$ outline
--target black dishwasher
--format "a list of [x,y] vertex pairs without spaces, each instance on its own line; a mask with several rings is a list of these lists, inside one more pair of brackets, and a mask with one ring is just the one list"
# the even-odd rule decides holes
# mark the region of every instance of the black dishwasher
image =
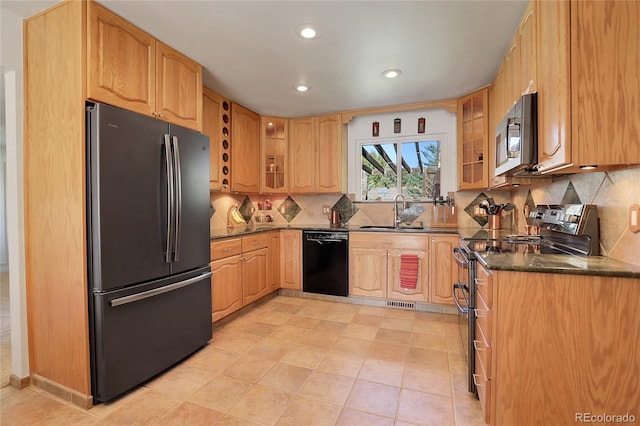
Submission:
[[348,296],[348,231],[303,231],[303,292],[340,296]]

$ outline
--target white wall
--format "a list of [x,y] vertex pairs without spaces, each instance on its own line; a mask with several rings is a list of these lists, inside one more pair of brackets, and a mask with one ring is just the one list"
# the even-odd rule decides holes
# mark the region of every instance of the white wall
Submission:
[[22,95],[23,91],[22,18],[2,7],[0,14],[0,41],[0,65],[5,85],[6,115],[6,181],[8,253],[10,277],[10,294],[12,373],[21,378],[29,375],[26,309],[25,272],[24,255],[23,172],[23,100]]
[[[359,194],[360,170],[356,165],[357,160],[360,156],[359,144],[364,141],[373,141],[380,143],[395,140],[402,141],[408,138],[416,141],[423,140],[432,140],[436,138],[441,141],[441,194],[445,195],[449,192],[455,192],[457,188],[456,137],[456,114],[442,109],[433,109],[429,110],[422,110],[354,117],[348,125],[348,192],[352,194]],[[426,120],[426,129],[424,134],[417,133],[418,121],[423,116]],[[380,131],[378,137],[372,137],[372,122],[380,122]],[[401,118],[401,133],[393,133],[394,118]]]

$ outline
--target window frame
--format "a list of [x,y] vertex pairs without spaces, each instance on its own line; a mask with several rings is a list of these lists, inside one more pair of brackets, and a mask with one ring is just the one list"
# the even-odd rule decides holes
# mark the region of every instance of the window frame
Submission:
[[[397,144],[398,148],[396,156],[396,179],[398,184],[397,188],[401,193],[402,189],[402,168],[401,164],[402,154],[402,146],[404,143],[427,142],[432,142],[436,141],[439,143],[440,159],[440,165],[439,169],[442,177],[443,144],[447,142],[447,133],[425,133],[415,135],[395,137],[380,138],[376,137],[357,139],[355,141],[357,155],[356,156],[356,175],[359,179],[356,187],[358,190],[355,195],[355,201],[364,203],[381,202],[390,202],[390,200],[366,200],[362,199],[362,190],[361,192],[362,179],[361,175],[363,162],[362,147],[366,145],[376,145]],[[407,200],[418,202],[432,202],[434,198],[417,198],[407,198]]]

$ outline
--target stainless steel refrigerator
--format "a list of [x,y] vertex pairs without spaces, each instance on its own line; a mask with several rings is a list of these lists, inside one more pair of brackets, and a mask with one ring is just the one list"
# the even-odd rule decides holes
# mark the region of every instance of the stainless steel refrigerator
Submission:
[[152,118],[104,104],[87,105],[87,236],[90,340],[91,344],[92,390],[94,401],[107,401],[140,384],[194,352],[212,338],[212,326],[209,221],[209,138],[202,134]]

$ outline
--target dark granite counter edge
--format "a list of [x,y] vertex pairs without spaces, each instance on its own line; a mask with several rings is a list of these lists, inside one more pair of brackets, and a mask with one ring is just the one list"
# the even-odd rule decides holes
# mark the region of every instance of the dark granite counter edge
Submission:
[[335,228],[331,227],[328,225],[257,225],[259,226],[252,225],[243,227],[227,228],[220,228],[212,230],[210,237],[211,240],[240,236],[244,236],[257,233],[281,230],[309,230],[332,231],[365,232],[390,232],[400,234],[458,234],[458,228],[410,228],[407,232],[400,229],[377,229],[363,228],[360,226],[352,226]]
[[573,275],[596,276],[628,278],[640,278],[640,267],[615,260],[610,260],[610,267],[605,269],[572,267],[567,265],[547,266],[528,264],[522,264],[503,262],[494,262],[488,261],[481,256],[477,256],[480,263],[489,270],[496,271],[502,270],[505,271],[528,272]]

